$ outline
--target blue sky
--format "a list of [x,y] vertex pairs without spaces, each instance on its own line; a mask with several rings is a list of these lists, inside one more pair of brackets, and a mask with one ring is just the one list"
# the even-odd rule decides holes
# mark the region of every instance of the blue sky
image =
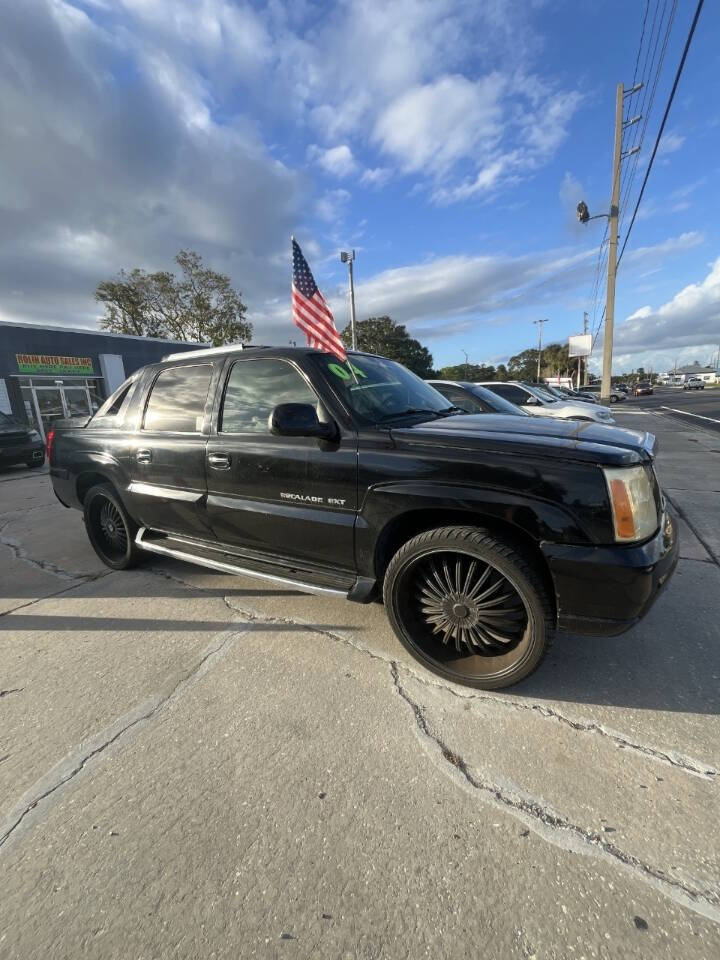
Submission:
[[[577,225],[573,208],[584,197],[593,213],[608,209],[615,85],[632,81],[646,2],[453,2],[442,0],[348,3],[241,4],[230,0],[36,0],[7,8],[0,43],[0,118],[5,140],[0,160],[0,318],[93,327],[99,314],[91,296],[97,282],[123,268],[167,269],[180,246],[197,249],[241,289],[261,343],[298,338],[289,320],[290,233],[296,234],[342,328],[349,310],[339,249],[355,247],[358,316],[388,312],[429,347],[438,366],[470,360],[498,362],[535,343],[534,318],[548,317],[544,336],[557,341],[581,329],[583,309],[599,320],[593,285],[603,221]],[[711,2],[704,9],[663,141],[619,274],[616,320],[616,373],[641,365],[658,370],[697,359],[705,364],[720,345],[720,112],[720,71],[716,70],[720,12]],[[634,202],[696,4],[679,1],[630,200]],[[642,74],[653,21],[672,7],[650,0],[638,73]]]

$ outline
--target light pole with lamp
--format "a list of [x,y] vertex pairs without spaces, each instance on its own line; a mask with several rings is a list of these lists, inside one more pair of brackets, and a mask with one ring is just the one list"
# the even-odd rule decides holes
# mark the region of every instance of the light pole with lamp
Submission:
[[350,304],[351,340],[351,345],[353,350],[357,349],[356,327],[355,304],[354,287],[353,264],[355,257],[355,249],[351,251],[341,251],[340,256],[341,262],[348,264],[349,278]]
[[546,318],[541,320],[535,320],[532,322],[538,325],[538,351],[537,374],[537,382],[540,383],[541,375],[542,342],[542,324],[550,321]]

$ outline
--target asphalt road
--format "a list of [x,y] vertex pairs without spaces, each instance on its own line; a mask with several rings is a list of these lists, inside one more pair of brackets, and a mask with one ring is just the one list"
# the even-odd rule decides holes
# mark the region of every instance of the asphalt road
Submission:
[[120,574],[103,569],[88,546],[80,517],[54,501],[46,476],[17,469],[0,474],[0,951],[1,960],[45,958],[419,958],[717,958],[720,953],[720,642],[720,455],[715,433],[628,401],[618,413],[619,422],[660,436],[659,472],[671,500],[681,512],[682,557],[675,578],[644,622],[625,636],[604,641],[559,637],[539,673],[511,690],[485,695],[438,681],[409,660],[387,626],[383,608],[312,597],[167,561]]
[[720,388],[684,391],[680,388],[656,387],[653,396],[630,398],[619,406],[623,408],[662,412],[688,424],[697,426],[720,433]]

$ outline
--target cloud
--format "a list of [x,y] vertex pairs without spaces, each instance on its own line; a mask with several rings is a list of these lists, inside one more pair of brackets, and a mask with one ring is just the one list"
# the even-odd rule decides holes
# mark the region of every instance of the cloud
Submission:
[[13,4],[4,12],[0,49],[0,126],[4,132],[0,160],[0,206],[4,226],[0,242],[0,310],[4,318],[91,325],[100,312],[91,297],[97,283],[123,267],[166,268],[180,247],[197,248],[213,266],[231,274],[251,304],[282,288],[272,260],[302,218],[305,178],[273,157],[250,122],[240,114],[218,117],[217,89],[211,93],[200,71],[154,42],[155,31],[174,29],[178,43],[193,44],[197,59],[228,56],[224,44],[249,25],[247,19],[221,5],[223,29],[234,28],[225,40],[206,18],[184,19],[191,6],[126,3],[136,17],[156,17],[144,32],[133,32],[132,21],[111,30],[68,2],[52,0],[30,4]]
[[447,75],[425,85],[412,87],[388,105],[377,120],[373,135],[383,151],[393,157],[405,172],[443,172],[481,146],[484,152],[497,145],[500,136],[502,111],[500,103],[504,84],[500,74],[492,74],[475,82],[459,75]]
[[309,158],[317,162],[327,173],[339,178],[344,178],[349,176],[357,170],[357,165],[349,146],[343,144],[325,150],[313,144],[308,150]]
[[375,187],[379,188],[383,186],[388,182],[392,175],[392,171],[386,167],[377,167],[375,168],[369,168],[364,171],[360,179],[360,183],[365,186]]
[[679,151],[682,147],[686,139],[686,137],[677,133],[668,131],[661,140],[657,151],[659,155],[667,155]]
[[646,306],[636,311],[615,328],[615,349],[622,353],[647,352],[650,344],[654,351],[717,344],[718,327],[720,320],[720,257],[717,258],[703,281],[685,286],[671,299],[657,308]]
[[346,190],[338,188],[333,190],[326,191],[318,200],[316,206],[316,214],[321,219],[330,222],[336,222],[340,220],[352,195]]

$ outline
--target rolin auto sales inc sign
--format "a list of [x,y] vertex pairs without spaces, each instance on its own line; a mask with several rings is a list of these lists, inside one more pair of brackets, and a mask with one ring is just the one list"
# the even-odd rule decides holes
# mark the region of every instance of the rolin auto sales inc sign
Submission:
[[87,375],[92,376],[94,372],[92,359],[88,357],[75,357],[29,354],[15,354],[19,372],[24,374],[77,375]]

